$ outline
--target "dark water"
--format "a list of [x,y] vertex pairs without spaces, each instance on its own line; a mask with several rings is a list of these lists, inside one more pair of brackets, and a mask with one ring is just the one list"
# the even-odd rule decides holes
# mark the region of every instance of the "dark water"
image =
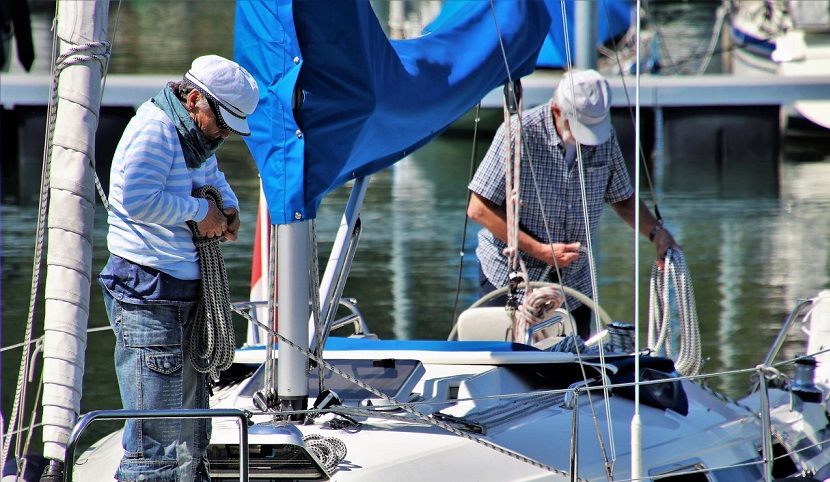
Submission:
[[[773,196],[733,199],[706,197],[680,193],[658,193],[659,205],[667,224],[682,245],[692,277],[700,322],[705,372],[754,366],[763,359],[781,324],[799,298],[809,297],[830,286],[830,144],[822,138],[787,138],[782,154],[780,192]],[[364,233],[344,295],[355,297],[372,328],[380,337],[443,339],[449,334],[454,306],[466,307],[476,299],[475,226],[465,224],[466,185],[470,174],[471,136],[444,136],[372,179],[362,215]],[[123,3],[110,73],[169,73],[181,75],[193,57],[207,53],[231,56],[232,9],[221,1],[183,2],[137,0]],[[2,346],[21,342],[29,304],[37,214],[34,206],[2,205]],[[597,255],[600,305],[616,320],[634,321],[634,234],[608,210],[602,219]],[[232,140],[219,153],[220,163],[242,202],[240,242],[223,245],[233,299],[242,300],[248,297],[258,181],[255,166],[242,141]],[[113,335],[106,330],[90,332],[82,411],[120,407],[112,360]],[[325,259],[349,191],[345,189],[332,193],[323,204],[318,221],[319,249]],[[13,350],[3,354],[2,412],[9,413],[21,351]],[[648,280],[654,253],[647,243],[640,244],[640,328],[646,330]],[[106,259],[105,212],[100,206],[96,213],[94,270],[97,274]],[[92,287],[90,328],[108,326],[99,291]],[[51,17],[47,2],[35,2],[36,34],[45,37]],[[742,379],[712,384],[734,396],[742,394],[747,384]],[[797,337],[785,350],[794,355],[804,346]],[[42,305],[38,304],[35,335],[42,333]],[[480,156],[489,143],[485,134],[478,147]],[[238,324],[238,337],[242,339],[244,327]]]

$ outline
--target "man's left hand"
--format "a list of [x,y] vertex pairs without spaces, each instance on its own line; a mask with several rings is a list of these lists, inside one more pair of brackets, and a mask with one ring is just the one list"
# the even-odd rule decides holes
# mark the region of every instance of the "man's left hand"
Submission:
[[228,240],[233,241],[237,241],[238,237],[238,231],[241,223],[238,210],[234,207],[224,208],[223,212],[227,220],[227,229],[222,236],[222,241]]
[[665,257],[669,248],[679,250],[680,248],[670,232],[666,229],[662,229],[655,234],[653,242],[655,245],[657,253],[657,258],[656,262],[660,270],[664,269],[665,263]]

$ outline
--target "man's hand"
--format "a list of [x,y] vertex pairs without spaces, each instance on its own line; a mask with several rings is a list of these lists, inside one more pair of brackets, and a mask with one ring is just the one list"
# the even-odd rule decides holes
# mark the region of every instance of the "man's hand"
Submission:
[[237,209],[233,207],[223,209],[223,211],[227,222],[227,227],[222,236],[222,241],[228,240],[236,242],[238,238],[238,231],[241,223],[240,222],[239,213]]
[[564,268],[579,258],[581,243],[577,242],[568,244],[560,243],[553,243],[548,245],[551,254],[549,259],[544,261],[548,264],[560,268]]
[[665,263],[665,257],[668,249],[680,250],[680,248],[670,232],[666,229],[663,229],[655,233],[653,241],[657,252],[657,257],[656,262],[660,270],[664,269]]
[[213,202],[209,200],[209,210],[207,216],[201,221],[196,223],[201,236],[207,238],[213,238],[222,236],[228,228],[228,222],[225,215],[221,212]]

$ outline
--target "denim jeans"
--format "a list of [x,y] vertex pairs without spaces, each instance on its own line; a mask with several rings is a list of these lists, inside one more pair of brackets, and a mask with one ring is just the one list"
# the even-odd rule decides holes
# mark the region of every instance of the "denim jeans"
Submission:
[[[190,322],[195,310],[195,302],[171,302],[149,301],[137,304],[116,300],[105,288],[104,299],[111,325],[116,336],[115,365],[124,409],[143,410],[191,408],[208,408],[208,388],[206,375],[196,371],[189,360],[188,346]],[[116,475],[120,482],[209,482],[205,454],[210,438],[211,424],[209,419],[160,418],[143,420],[139,419],[126,420],[122,443],[125,452]]]

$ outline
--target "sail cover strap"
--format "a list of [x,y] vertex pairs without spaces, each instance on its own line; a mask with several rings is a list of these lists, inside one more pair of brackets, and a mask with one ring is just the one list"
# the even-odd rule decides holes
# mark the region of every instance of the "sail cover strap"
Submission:
[[[231,315],[231,305],[226,271],[219,243],[219,238],[206,238],[201,236],[196,223],[190,220],[188,224],[193,234],[193,240],[198,252],[202,279],[201,290],[190,336],[189,358],[195,369],[202,373],[208,373],[213,380],[218,380],[220,371],[228,369],[234,360],[235,338]],[[214,186],[204,186],[193,190],[193,197],[204,198],[215,203],[218,209],[223,210],[221,193]]]

